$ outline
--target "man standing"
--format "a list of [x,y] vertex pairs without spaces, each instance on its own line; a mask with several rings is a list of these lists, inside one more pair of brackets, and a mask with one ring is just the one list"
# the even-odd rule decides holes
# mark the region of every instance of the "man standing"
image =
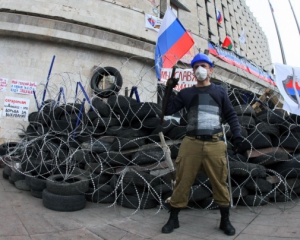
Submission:
[[[213,64],[207,55],[200,53],[195,56],[191,62],[191,66],[194,74],[197,80],[197,84],[191,87],[183,89],[176,96],[169,99],[167,103],[166,115],[170,115],[175,113],[185,107],[188,112],[187,119],[187,130],[186,135],[181,144],[178,155],[176,159],[176,182],[173,193],[170,199],[170,216],[168,221],[162,228],[162,233],[169,233],[179,226],[178,216],[180,209],[187,206],[191,187],[195,180],[197,174],[201,169],[206,173],[210,180],[212,187],[214,201],[219,205],[221,216],[220,228],[226,235],[235,235],[235,229],[231,224],[229,219],[230,197],[226,180],[228,174],[226,154],[227,148],[223,140],[222,118],[228,123],[234,138],[234,152],[241,152],[242,138],[240,131],[240,125],[237,117],[226,91],[223,87],[210,82],[210,77],[213,71]],[[178,84],[178,79],[170,78],[167,82],[167,88],[173,88]]]

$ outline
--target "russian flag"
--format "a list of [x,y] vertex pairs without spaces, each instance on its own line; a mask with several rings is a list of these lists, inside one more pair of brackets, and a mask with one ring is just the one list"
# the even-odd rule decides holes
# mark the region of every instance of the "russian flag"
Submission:
[[223,20],[221,12],[217,9],[216,10],[216,14],[218,23],[221,24],[222,20]]
[[161,24],[157,40],[155,52],[155,63],[156,75],[159,81],[161,77],[161,68],[172,68],[177,62],[179,60],[185,55],[194,44],[194,41],[190,35],[183,26],[172,11],[170,7],[168,7]]

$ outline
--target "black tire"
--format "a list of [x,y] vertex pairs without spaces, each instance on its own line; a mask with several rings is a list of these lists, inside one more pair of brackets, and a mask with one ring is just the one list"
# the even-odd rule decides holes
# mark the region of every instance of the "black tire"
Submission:
[[147,118],[142,120],[131,122],[131,127],[135,129],[145,128],[148,129],[152,129],[152,130],[156,128],[157,128],[158,125],[160,125],[160,119],[156,117],[149,117],[151,118]]
[[[107,98],[112,95],[120,91],[121,87],[122,87],[123,81],[122,77],[119,71],[116,69],[112,67],[99,67],[95,72],[92,77],[91,80],[91,87],[95,94],[99,97],[103,98]],[[114,76],[115,80],[114,84],[110,86],[111,87],[105,89],[101,89],[98,87],[103,77],[104,76]]]
[[143,137],[148,135],[148,132],[146,130],[142,129],[136,130],[130,127],[131,128],[123,129],[122,131],[118,131],[116,134],[117,137],[125,138],[129,138],[127,137],[130,136],[130,138],[138,138]]
[[86,142],[82,143],[81,147],[82,147],[83,150],[87,150],[91,152],[98,153],[108,152],[110,150],[112,143],[107,141],[103,141],[100,139],[91,139],[91,141]]
[[17,142],[7,142],[0,145],[0,153],[1,153],[0,155],[10,154],[11,155],[15,155],[11,153],[14,152],[15,149],[19,147],[18,146],[21,144]]
[[249,146],[255,149],[259,149],[272,147],[272,141],[269,135],[264,133],[258,133],[256,132],[248,136],[247,140],[246,141],[245,139],[243,144],[247,144],[242,146],[246,148],[245,149],[245,150],[247,149],[248,151],[249,147],[245,147],[248,144],[252,144]]
[[275,125],[271,125],[265,122],[261,122],[256,125],[255,128],[250,131],[250,136],[253,133],[264,133],[275,137],[279,137],[280,136],[280,132],[278,127]]
[[36,177],[31,177],[30,185],[31,189],[35,191],[39,191],[42,192],[46,187],[46,179],[38,176]]
[[256,164],[240,162],[235,162],[233,161],[229,163],[231,176],[236,176],[247,177],[251,175],[253,177],[262,177],[262,178],[266,177],[266,169],[264,166]]
[[234,106],[234,109],[237,115],[239,116],[246,115],[250,116],[254,116],[256,115],[255,111],[252,107],[251,105],[245,104],[241,104],[243,105]]
[[[98,115],[100,117],[109,117],[111,113],[111,109],[110,106],[101,99],[97,97],[94,97],[92,100],[92,105],[98,112],[97,116]],[[94,114],[97,114],[94,112],[93,110]]]
[[283,148],[287,149],[296,150],[300,150],[300,146],[299,139],[298,139],[294,136],[290,134],[291,135],[285,136],[281,136],[280,139],[280,144]]
[[65,181],[63,177],[63,176],[59,174],[55,174],[47,178],[46,184],[47,188],[48,191],[54,194],[60,195],[63,196],[68,196],[72,195],[83,194],[88,191],[89,187],[89,182],[87,178],[82,176],[69,175],[67,179]]
[[138,102],[135,99],[121,95],[114,95],[116,94],[112,95],[108,98],[107,103],[116,114],[120,114],[122,112],[126,109],[127,111],[129,110],[129,106]]
[[246,182],[244,186],[249,190],[253,192],[257,191],[259,193],[267,193],[271,192],[272,188],[272,184],[266,180],[262,178],[259,178],[255,179],[250,179]]
[[214,210],[219,209],[219,205],[216,203],[212,197],[209,197],[203,200],[199,201],[199,205],[204,209],[210,210]]
[[16,188],[20,190],[26,191],[30,191],[30,189],[31,191],[30,186],[27,185],[25,181],[26,180],[19,180],[14,182]]
[[108,193],[98,189],[90,188],[86,196],[87,201],[89,201],[95,203],[114,203],[115,201],[115,196],[114,192]]
[[254,118],[250,116],[244,115],[242,116],[237,116],[239,122],[241,126],[245,127],[250,128],[254,127],[256,123]]
[[284,161],[289,159],[288,153],[287,152],[279,151],[275,151],[277,152],[272,152],[266,153],[254,158],[250,158],[249,161],[249,162],[266,166],[272,164],[277,163],[281,161]]
[[177,140],[182,139],[185,137],[186,133],[186,126],[176,126],[170,130],[166,135],[168,137],[173,140]]
[[237,161],[244,162],[248,162],[248,157],[247,159],[244,155],[237,153],[238,154],[233,154],[235,153],[231,150],[229,149],[227,149],[228,157],[229,161]]
[[6,165],[3,170],[3,177],[4,179],[8,179],[10,177],[12,170],[9,166]]
[[25,175],[19,172],[16,172],[12,171],[10,176],[10,180],[13,182],[15,182],[21,180],[25,180]]
[[299,156],[296,158],[281,162],[271,166],[269,168],[275,171],[285,178],[294,178],[299,177],[300,173],[300,167]]
[[256,114],[256,118],[260,121],[265,122],[271,124],[281,124],[285,122],[284,111],[280,109],[279,109],[272,110],[263,110],[260,112]]
[[287,193],[289,194],[284,194],[274,197],[271,199],[273,203],[274,202],[285,202],[292,201],[298,198],[298,196],[294,193]]
[[193,185],[203,186],[211,188],[211,184],[208,177],[203,171],[199,171],[198,174],[197,174],[194,182]]
[[169,192],[173,192],[171,184],[160,184],[154,187],[155,192],[159,195],[157,196],[163,196],[161,195]]
[[44,189],[42,193],[43,205],[47,208],[56,211],[68,212],[77,211],[82,209],[85,208],[86,204],[86,200],[85,195],[73,195],[69,196],[57,195],[50,192],[46,189]]
[[[151,133],[151,135],[157,134],[161,132],[164,134],[168,133],[170,130],[176,126],[179,126],[177,121],[174,119],[167,119],[169,120],[164,120],[162,124],[157,126]],[[158,141],[155,142],[159,142],[160,140],[159,136],[158,136],[157,137]]]
[[205,199],[211,196],[212,195],[211,191],[206,188],[207,187],[201,186],[192,186],[191,189],[190,194],[189,201],[193,201],[197,202]]
[[141,147],[141,146],[146,144],[146,142],[145,138],[136,138],[132,139],[128,138],[115,138],[111,146],[111,151],[123,151],[133,149],[137,149]]
[[245,206],[250,206],[248,207],[257,206],[262,206],[268,204],[269,200],[269,197],[262,196],[258,195],[247,195],[239,200],[238,205]]
[[132,157],[132,162],[133,162],[138,165],[141,165],[155,163],[159,164],[161,161],[165,160],[165,155],[163,149],[159,147],[156,148],[148,149],[141,151],[136,152]]
[[115,126],[120,126],[121,123],[120,122],[118,119],[109,117],[105,117],[101,118],[98,118],[94,119],[93,124],[93,126],[97,126],[97,128],[99,127],[103,127],[105,128]]
[[146,188],[150,185],[153,187],[160,184],[160,179],[150,174],[143,172],[126,172],[126,173],[123,178],[123,182],[128,184],[133,183],[137,186],[144,187],[142,188]]
[[140,198],[135,195],[122,195],[117,199],[117,203],[122,206],[126,208],[133,209],[148,209],[155,208],[158,204],[159,203],[155,200],[147,198],[140,197]]
[[43,191],[36,191],[31,189],[31,195],[37,198],[43,199],[42,198]]
[[104,163],[109,164],[109,165],[114,167],[115,166],[123,166],[130,165],[134,164],[131,161],[131,154],[122,154],[118,152],[114,152],[110,151],[111,152],[106,152],[99,154],[99,156],[103,162]]
[[232,198],[237,198],[247,196],[249,192],[248,192],[247,188],[238,186],[232,186]]

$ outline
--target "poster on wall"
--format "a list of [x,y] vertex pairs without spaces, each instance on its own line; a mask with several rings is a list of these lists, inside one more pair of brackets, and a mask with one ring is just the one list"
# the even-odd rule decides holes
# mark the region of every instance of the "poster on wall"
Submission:
[[147,14],[145,14],[145,26],[146,28],[151,29],[157,32],[159,31],[161,24],[162,20],[154,16]]
[[7,78],[1,78],[0,76],[0,92],[6,92],[8,80]]
[[34,82],[18,80],[13,79],[11,83],[11,86],[10,90],[12,93],[25,94],[29,95],[33,95],[33,91],[36,91],[36,86],[37,86],[36,82]]
[[30,101],[29,99],[21,98],[17,98],[6,96],[4,101],[3,116],[4,117],[10,117],[14,118],[27,120],[28,118],[29,105]]

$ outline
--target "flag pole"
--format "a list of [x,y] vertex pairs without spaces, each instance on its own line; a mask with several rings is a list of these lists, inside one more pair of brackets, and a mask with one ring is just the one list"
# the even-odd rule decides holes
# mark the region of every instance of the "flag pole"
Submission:
[[274,13],[274,11],[270,2],[270,0],[268,0],[270,7],[271,11],[275,26],[276,29],[279,42],[282,56],[283,64],[286,64],[286,60],[283,47],[281,39],[278,28],[275,18]]
[[292,10],[295,20],[296,23],[298,28],[299,36],[300,34],[300,27],[295,14],[293,7],[290,0],[289,0],[290,6]]

